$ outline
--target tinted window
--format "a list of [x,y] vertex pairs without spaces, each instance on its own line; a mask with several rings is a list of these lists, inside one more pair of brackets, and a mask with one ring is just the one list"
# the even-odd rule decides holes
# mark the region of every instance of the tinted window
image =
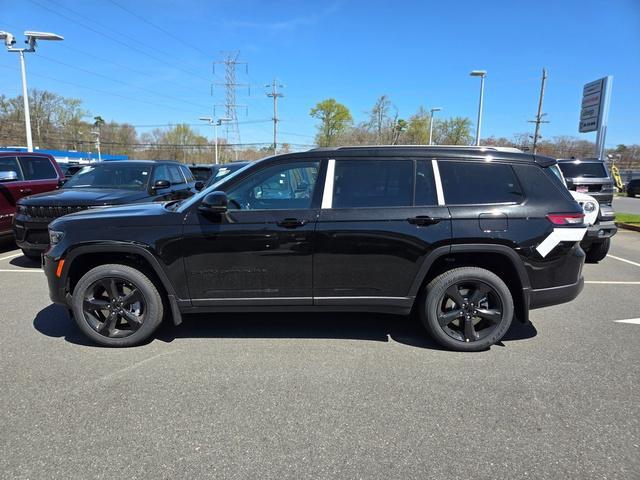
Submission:
[[522,191],[511,166],[503,164],[494,163],[439,161],[439,169],[446,203],[450,205],[463,204],[481,204],[517,202],[522,201]]
[[333,202],[333,208],[381,207],[408,206],[412,205],[413,161],[409,160],[337,160],[335,167]]
[[558,164],[562,171],[565,178],[575,178],[579,177],[596,178],[603,178],[608,176],[603,164],[599,162],[581,162],[573,163],[559,162]]
[[415,201],[415,205],[437,205],[437,195],[434,182],[432,160],[418,160],[416,168],[416,180]]
[[168,169],[166,165],[160,165],[155,168],[154,173],[154,180],[153,178],[154,183],[158,181],[159,180],[163,180],[170,181],[170,177]]
[[185,180],[182,175],[180,171],[178,166],[169,166],[170,167],[168,167],[170,179],[169,177],[170,182],[174,185],[183,184],[185,183]]
[[21,169],[20,170],[16,157],[0,157],[0,172],[6,172],[10,171],[15,172],[17,176],[17,180],[23,180]]
[[151,168],[149,165],[132,164],[126,165],[116,165],[105,163],[96,165],[92,165],[84,167],[66,182],[63,188],[110,188],[142,190],[147,186]]
[[190,171],[192,173],[196,180],[201,181],[207,181],[212,175],[212,169],[208,167],[191,167]]
[[49,159],[41,157],[19,157],[19,159],[24,175],[27,180],[32,180],[55,179],[58,177],[57,172],[51,163]]
[[240,184],[229,189],[227,193],[229,200],[229,209],[301,209],[310,208],[318,172],[318,161],[311,162],[300,162],[276,165],[264,169],[243,180]]

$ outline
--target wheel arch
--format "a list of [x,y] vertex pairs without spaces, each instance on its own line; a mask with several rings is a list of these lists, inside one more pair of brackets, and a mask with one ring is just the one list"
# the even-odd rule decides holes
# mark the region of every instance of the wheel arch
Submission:
[[529,298],[531,287],[525,267],[518,254],[508,246],[496,244],[457,244],[436,248],[425,258],[411,287],[409,295],[418,301],[422,301],[422,294],[427,284],[434,278],[445,271],[462,266],[477,266],[491,271],[506,280],[514,300],[515,312],[518,319],[523,322],[528,322]]
[[80,246],[71,250],[64,257],[65,261],[61,280],[69,296],[72,292],[79,279],[88,271],[98,265],[109,263],[118,263],[134,267],[139,269],[149,276],[156,282],[158,287],[168,300],[174,324],[179,324],[182,320],[177,297],[175,290],[164,269],[156,257],[146,248],[140,245],[90,245]]

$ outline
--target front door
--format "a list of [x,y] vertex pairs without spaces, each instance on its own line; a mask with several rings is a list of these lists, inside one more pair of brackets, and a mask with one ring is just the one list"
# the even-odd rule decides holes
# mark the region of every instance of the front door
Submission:
[[312,305],[312,262],[314,229],[319,207],[319,193],[317,187],[320,161],[299,159],[268,165],[233,183],[225,188],[229,200],[228,211],[224,214],[212,214],[200,211],[196,208],[188,215],[185,228],[186,269],[190,293],[194,306],[223,305]]
[[354,303],[393,303],[395,298],[398,304],[407,303],[412,284],[425,257],[435,248],[448,244],[451,237],[451,224],[448,209],[439,205],[434,179],[432,160],[405,158],[393,159],[348,158],[329,160],[328,174],[320,215],[316,229],[316,239],[314,261],[314,297],[317,305],[346,305]]

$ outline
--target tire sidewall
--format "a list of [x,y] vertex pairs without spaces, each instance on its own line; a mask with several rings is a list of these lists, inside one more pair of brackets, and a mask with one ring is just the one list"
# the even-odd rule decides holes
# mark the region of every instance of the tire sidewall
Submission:
[[[511,325],[514,312],[513,298],[508,287],[498,276],[491,272],[477,267],[462,267],[444,273],[435,278],[429,285],[422,305],[423,309],[422,316],[423,323],[436,341],[445,347],[461,351],[476,351],[485,350],[502,339]],[[450,337],[440,326],[438,321],[439,305],[440,300],[446,289],[455,284],[464,281],[477,281],[487,284],[496,291],[502,304],[503,318],[501,322],[494,332],[482,339],[474,342],[463,342]]]
[[[74,319],[81,331],[92,340],[100,345],[112,347],[124,347],[137,345],[149,338],[161,323],[163,314],[162,301],[156,288],[148,277],[138,270],[124,265],[103,265],[92,269],[83,276],[75,287],[71,303]],[[97,281],[107,277],[113,277],[122,279],[135,285],[140,291],[146,303],[145,319],[140,328],[132,334],[123,338],[109,338],[98,333],[89,325],[84,316],[83,306],[84,298],[87,288]]]

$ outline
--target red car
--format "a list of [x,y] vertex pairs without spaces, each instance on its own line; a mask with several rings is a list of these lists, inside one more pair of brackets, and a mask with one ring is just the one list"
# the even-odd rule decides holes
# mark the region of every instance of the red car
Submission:
[[19,152],[0,152],[0,237],[12,235],[12,222],[16,212],[16,203],[20,198],[34,194],[55,190],[63,183],[64,175],[57,163],[51,155],[39,153]]

